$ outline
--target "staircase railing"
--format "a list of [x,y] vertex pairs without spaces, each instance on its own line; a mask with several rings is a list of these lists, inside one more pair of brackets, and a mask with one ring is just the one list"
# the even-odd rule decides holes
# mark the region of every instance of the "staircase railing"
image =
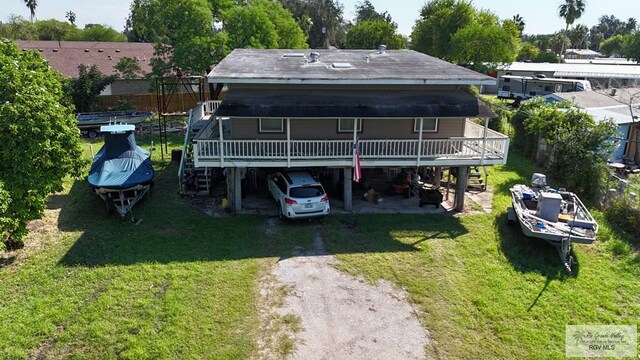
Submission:
[[187,125],[185,130],[185,134],[182,151],[182,155],[180,161],[178,172],[179,188],[180,194],[184,194],[184,186],[183,182],[185,161],[186,156],[189,144],[191,133],[191,129],[193,116],[193,109],[189,110],[189,115]]

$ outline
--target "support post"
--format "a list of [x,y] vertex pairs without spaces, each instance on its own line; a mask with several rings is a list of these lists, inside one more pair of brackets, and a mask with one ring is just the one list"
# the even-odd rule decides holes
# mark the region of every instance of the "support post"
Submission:
[[241,179],[242,181],[241,174],[242,172],[240,168],[235,168],[233,172],[234,175],[233,180],[234,185],[233,200],[233,208],[234,212],[239,212],[242,208],[242,199]]
[[225,179],[226,183],[227,191],[226,195],[229,203],[228,205],[231,209],[235,210],[235,188],[234,190],[235,184],[235,168],[227,168],[226,171],[226,177]]
[[459,211],[463,211],[464,207],[464,199],[465,191],[467,186],[468,168],[467,166],[462,166],[457,168],[456,188],[455,195],[455,208]]
[[286,117],[286,125],[287,145],[287,167],[290,168],[291,166],[291,145],[290,126],[290,119]]
[[483,143],[481,155],[481,160],[480,165],[484,167],[484,163],[486,154],[487,132],[488,134],[488,123],[489,119],[487,118],[485,118],[484,126],[483,139]]
[[434,186],[438,189],[441,185],[442,171],[442,167],[435,167],[434,172]]
[[218,124],[219,130],[219,147],[220,167],[224,167],[223,163],[224,163],[223,139],[223,130],[222,119],[221,117],[217,117]]
[[422,152],[423,132],[423,118],[420,118],[419,123],[419,137],[418,142],[417,157],[417,161],[416,166],[420,168],[421,156]]
[[350,212],[353,210],[352,199],[352,185],[353,177],[352,179],[353,169],[351,168],[343,168],[344,175],[343,190],[343,198],[344,210]]

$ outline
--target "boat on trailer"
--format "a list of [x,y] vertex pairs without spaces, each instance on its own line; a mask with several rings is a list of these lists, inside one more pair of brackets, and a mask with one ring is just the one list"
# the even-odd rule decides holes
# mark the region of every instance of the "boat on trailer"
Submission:
[[542,239],[551,244],[556,248],[567,272],[571,273],[574,260],[571,254],[572,243],[592,244],[595,240],[598,229],[598,224],[585,206],[580,200],[576,194],[561,189],[557,190],[546,185],[546,178],[544,174],[535,173],[532,177],[531,186],[520,184],[515,185],[510,189],[513,207],[509,208],[507,214],[507,224],[518,222],[525,236]]
[[78,127],[83,133],[87,134],[90,138],[94,138],[98,136],[98,131],[101,126],[115,123],[136,125],[144,121],[153,115],[153,113],[148,111],[109,111],[107,112],[79,113],[76,116]]
[[107,212],[117,210],[122,220],[130,213],[132,222],[136,222],[131,209],[149,192],[155,181],[155,175],[151,160],[151,153],[137,146],[134,134],[135,126],[128,124],[104,125],[100,129],[104,136],[105,143],[95,156],[88,177],[88,183],[101,198],[105,201]]

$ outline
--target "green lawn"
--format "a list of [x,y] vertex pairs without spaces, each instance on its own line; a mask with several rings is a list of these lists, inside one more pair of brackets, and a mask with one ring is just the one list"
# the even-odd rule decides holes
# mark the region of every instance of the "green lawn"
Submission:
[[[264,218],[248,216],[209,217],[186,206],[177,194],[176,165],[160,160],[156,150],[157,183],[152,195],[135,207],[136,217],[144,219],[139,225],[121,224],[116,214],[106,215],[102,201],[90,192],[84,181],[70,182],[64,193],[53,195],[42,227],[51,231],[34,230],[25,248],[0,263],[0,358],[17,359],[28,357],[102,359],[107,358],[244,359],[256,356],[259,329],[256,279],[280,257],[290,256],[295,246],[312,248],[312,231],[306,222],[280,225],[277,241],[264,234]],[[509,165],[492,169],[490,181],[495,187],[494,214],[453,217],[437,215],[385,215],[333,216],[322,221],[326,250],[337,255],[340,268],[371,280],[387,279],[408,289],[411,300],[422,310],[420,316],[435,342],[427,350],[431,356],[449,359],[505,358],[561,358],[564,354],[564,324],[640,324],[640,261],[620,235],[604,226],[601,241],[592,246],[578,245],[575,250],[579,264],[576,277],[565,277],[554,248],[523,237],[518,229],[504,226],[504,212],[510,201],[506,191],[511,183],[528,179],[533,168],[516,153],[511,153]],[[180,137],[170,137],[170,149],[182,146]],[[147,149],[150,137],[138,140]]]

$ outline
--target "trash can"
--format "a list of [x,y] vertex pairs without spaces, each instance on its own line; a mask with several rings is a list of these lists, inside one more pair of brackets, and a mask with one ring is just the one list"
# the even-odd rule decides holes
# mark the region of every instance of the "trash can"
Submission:
[[174,162],[180,162],[182,155],[182,150],[180,149],[175,149],[171,150],[171,161]]

